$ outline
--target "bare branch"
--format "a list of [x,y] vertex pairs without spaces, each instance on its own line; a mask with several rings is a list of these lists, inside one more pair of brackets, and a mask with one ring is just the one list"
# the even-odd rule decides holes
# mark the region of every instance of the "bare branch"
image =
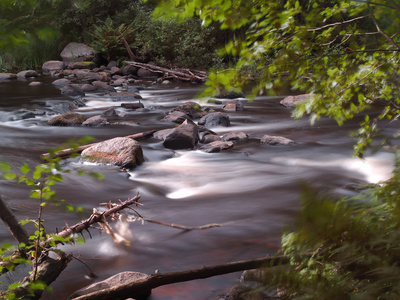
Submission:
[[368,17],[368,15],[364,15],[366,16],[362,16],[358,17],[348,20],[325,25],[320,27],[312,28],[307,29],[307,31],[318,31],[327,28],[331,27],[335,27],[337,26],[346,24]]
[[400,46],[396,44],[392,38],[385,32],[382,30],[377,21],[375,17],[371,8],[370,3],[368,3],[368,7],[370,11],[371,15],[371,17],[376,27],[378,32],[382,34],[389,42],[390,43],[395,47],[397,51],[400,51]]

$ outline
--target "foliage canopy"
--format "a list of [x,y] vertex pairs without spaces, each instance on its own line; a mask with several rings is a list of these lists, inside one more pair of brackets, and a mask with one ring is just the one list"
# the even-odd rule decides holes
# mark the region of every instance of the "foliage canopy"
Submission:
[[[161,0],[155,11],[154,17],[174,18],[179,21],[197,15],[205,26],[219,21],[221,28],[238,29],[244,30],[245,34],[237,35],[221,50],[221,54],[235,55],[239,59],[233,69],[220,71],[210,79],[207,92],[212,94],[216,88],[234,89],[249,83],[254,79],[252,70],[256,70],[257,75],[254,93],[277,93],[285,83],[290,83],[291,88],[300,92],[313,93],[311,99],[299,106],[295,112],[296,117],[310,116],[312,124],[322,116],[327,116],[335,119],[339,125],[361,113],[366,114],[356,135],[358,139],[355,150],[360,157],[379,130],[378,124],[380,120],[392,121],[397,120],[400,115],[400,101],[398,97],[398,78],[400,71],[399,57],[400,7],[398,1],[378,0],[336,0],[332,1],[280,0],[267,1],[261,0]],[[368,112],[373,105],[381,107],[380,114],[369,115]]]

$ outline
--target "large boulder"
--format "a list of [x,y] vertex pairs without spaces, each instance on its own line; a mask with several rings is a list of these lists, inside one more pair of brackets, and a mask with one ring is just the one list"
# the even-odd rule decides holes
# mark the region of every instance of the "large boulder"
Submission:
[[84,117],[80,114],[75,112],[69,112],[64,114],[56,116],[47,121],[48,125],[55,126],[77,126],[81,125],[84,121]]
[[[102,281],[94,283],[88,286],[77,291],[68,297],[68,300],[72,300],[81,296],[83,296],[94,292],[106,290],[110,290],[119,285],[133,283],[133,282],[145,279],[149,275],[142,273],[129,271],[125,271],[117,274]],[[147,299],[151,293],[151,289],[145,290],[132,296],[139,299]]]
[[67,65],[72,62],[93,61],[95,58],[95,52],[93,48],[81,43],[72,42],[67,45],[63,50],[60,55],[65,65]]
[[222,126],[226,127],[230,126],[230,120],[228,115],[224,113],[218,112],[213,112],[215,113],[210,113],[201,118],[198,122],[198,124],[207,127]]
[[191,119],[199,119],[206,115],[207,114],[198,103],[192,101],[188,101],[179,106],[172,110],[172,112],[175,111],[179,111],[185,113]]
[[53,60],[51,61],[46,61],[42,66],[42,73],[46,75],[52,74],[55,72],[63,70],[65,66],[63,61]]
[[143,152],[141,147],[139,143],[131,138],[123,137],[118,137],[112,139],[106,140],[84,150],[81,154],[81,159],[84,161],[88,161],[94,163],[113,165],[119,166],[123,168],[133,168],[140,164],[144,162]]
[[191,124],[186,121],[181,125],[172,129],[168,129],[159,131],[154,134],[154,137],[164,140],[163,145],[167,148],[176,150],[181,149],[193,149],[197,144],[199,140],[198,128],[195,124]]

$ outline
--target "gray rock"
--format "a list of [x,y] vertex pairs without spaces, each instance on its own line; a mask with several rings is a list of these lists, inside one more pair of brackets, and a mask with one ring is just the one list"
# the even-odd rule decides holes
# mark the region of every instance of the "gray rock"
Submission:
[[140,164],[144,162],[143,152],[141,147],[139,143],[132,139],[124,137],[118,137],[112,139],[101,142],[95,145],[84,150],[81,154],[81,159],[85,161],[102,164],[109,164],[119,166],[123,168],[133,168]]
[[17,78],[24,78],[37,77],[39,76],[37,72],[34,70],[26,70],[22,71],[18,73],[17,74]]
[[91,84],[83,84],[81,87],[82,91],[87,92],[92,92],[96,91],[96,87],[95,87]]
[[121,103],[121,107],[129,109],[131,109],[135,110],[140,108],[144,108],[144,107],[143,103]]
[[53,85],[61,87],[65,86],[70,84],[72,82],[68,79],[64,78],[59,78],[61,79],[54,80],[52,83]]
[[281,136],[277,136],[265,135],[261,138],[261,141],[259,141],[263,144],[274,145],[287,145],[294,144],[294,141],[290,139]]
[[228,102],[224,105],[223,109],[229,111],[242,111],[244,110],[244,106],[242,102],[238,100],[233,100]]
[[17,78],[17,75],[12,73],[0,73],[0,80],[4,80],[15,79]]
[[61,91],[61,94],[72,96],[85,96],[85,94],[81,87],[77,85],[73,84],[69,84],[64,86]]
[[122,74],[125,75],[137,75],[138,68],[134,66],[128,64],[128,65],[125,66],[122,70]]
[[46,61],[42,66],[42,73],[47,75],[50,74],[54,73],[54,72],[63,70],[65,65],[64,66],[64,62],[55,60],[51,60],[53,61]]
[[107,76],[104,75],[96,72],[92,72],[89,70],[78,70],[75,72],[75,76],[79,79],[84,80],[89,82],[98,81],[105,81]]
[[111,70],[112,68],[117,66],[117,62],[115,61],[110,61],[107,66],[107,69]]
[[122,70],[122,74],[125,75],[137,75],[138,68],[129,64],[127,64]]
[[172,110],[172,112],[175,111],[179,111],[185,113],[191,119],[199,119],[207,114],[198,103],[192,101],[188,101],[179,106]]
[[120,75],[122,74],[121,69],[115,66],[114,66],[110,68],[110,72],[112,76],[115,75]]
[[51,118],[47,123],[52,126],[78,126],[82,124],[84,120],[84,118],[81,114],[74,112],[70,112]]
[[109,123],[106,117],[102,115],[97,115],[92,117],[91,117],[86,120],[82,123],[83,126],[96,127],[100,127],[109,125]]
[[[93,292],[109,289],[111,289],[116,286],[122,284],[127,284],[139,280],[144,279],[149,276],[143,273],[126,271],[117,274],[100,282],[94,283],[88,286],[77,291],[68,297],[68,300],[72,300],[81,296],[83,296]],[[134,295],[135,298],[146,299],[150,296],[152,290],[146,291],[144,290],[142,293]]]
[[178,111],[174,111],[164,117],[161,121],[172,122],[180,124],[182,124],[184,121],[189,119],[189,115],[188,117],[185,113]]
[[206,115],[199,120],[198,124],[207,127],[222,126],[226,127],[230,126],[230,120],[228,115],[224,113],[218,112],[213,112],[215,113],[210,113]]
[[158,73],[154,72],[151,71],[143,68],[139,68],[137,72],[137,76],[140,78],[154,78],[159,76]]
[[112,108],[109,108],[102,113],[102,115],[110,117],[113,117],[118,116],[118,115],[114,108],[110,107]]
[[312,95],[313,94],[301,94],[303,95],[289,96],[285,97],[284,99],[280,101],[280,104],[283,106],[292,108],[301,103],[309,100]]
[[67,45],[63,50],[60,55],[64,63],[67,65],[72,62],[91,61],[96,57],[95,52],[93,48],[81,43],[72,42]]
[[107,83],[102,81],[95,81],[91,83],[96,89],[97,91],[108,92],[116,92],[116,90],[111,86]]
[[199,140],[198,129],[196,125],[190,124],[186,121],[181,125],[172,129],[163,130],[155,133],[154,137],[164,140],[163,145],[167,148],[176,150],[181,149],[193,149],[197,144]]
[[225,141],[231,141],[236,142],[246,140],[248,139],[248,135],[246,133],[242,132],[232,132],[225,134],[222,136],[222,140]]
[[125,85],[129,82],[124,78],[120,78],[118,79],[117,79],[111,82],[110,85],[113,86],[120,86]]
[[225,141],[214,141],[200,147],[200,150],[210,153],[214,153],[219,152],[222,150],[226,150],[231,149],[234,145],[234,143],[229,141],[223,142]]
[[201,143],[206,144],[217,141],[222,141],[221,137],[215,134],[207,134],[203,136],[202,136],[200,140]]

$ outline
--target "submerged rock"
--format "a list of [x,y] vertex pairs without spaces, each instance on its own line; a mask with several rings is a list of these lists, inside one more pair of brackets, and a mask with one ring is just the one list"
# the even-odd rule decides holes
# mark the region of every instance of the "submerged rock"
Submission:
[[143,152],[141,147],[139,143],[131,138],[122,137],[119,137],[107,140],[106,140],[84,150],[81,154],[81,159],[84,161],[88,161],[93,163],[114,165],[125,168],[133,168],[140,164],[144,162]]
[[281,136],[277,136],[265,135],[261,138],[261,144],[276,145],[287,145],[294,144],[294,141],[290,139]]
[[210,153],[214,153],[219,152],[222,150],[226,150],[231,149],[234,145],[234,143],[229,141],[214,141],[200,147],[199,149],[206,152]]

